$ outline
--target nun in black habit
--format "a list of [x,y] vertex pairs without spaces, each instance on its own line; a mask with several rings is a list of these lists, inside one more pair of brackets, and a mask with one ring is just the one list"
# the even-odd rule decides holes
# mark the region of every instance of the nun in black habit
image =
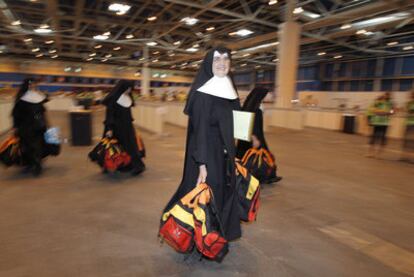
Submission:
[[48,101],[46,95],[37,89],[38,81],[30,78],[24,80],[15,98],[15,103],[12,111],[13,125],[17,137],[19,137],[20,147],[22,155],[22,165],[26,166],[27,171],[31,170],[34,176],[39,176],[42,172],[42,158],[45,157],[45,144],[44,135],[47,129],[46,110],[43,104]]
[[[253,137],[251,142],[245,141],[238,141],[237,148],[237,156],[240,160],[251,147],[259,148],[263,148],[269,152],[273,159],[275,159],[273,155],[270,151],[267,144],[264,134],[263,123],[263,112],[260,107],[264,99],[267,95],[269,91],[268,89],[261,87],[255,87],[249,94],[246,99],[241,110],[245,111],[255,113],[254,124],[252,135]],[[275,182],[280,181],[283,177],[278,177],[274,171],[274,175],[269,178],[268,182]],[[254,141],[256,145],[252,145]]]
[[133,124],[133,120],[131,112],[131,107],[135,104],[131,94],[134,85],[134,81],[120,80],[102,102],[106,107],[106,117],[104,123],[105,128],[104,131],[104,136],[116,138],[120,144],[124,147],[125,151],[131,156],[131,164],[128,169],[130,169],[132,175],[137,175],[145,170],[145,165],[142,160],[143,157],[138,148],[135,130]]
[[241,232],[237,193],[235,187],[235,144],[233,136],[233,110],[240,110],[240,104],[234,84],[229,74],[231,54],[228,49],[219,47],[211,50],[206,54],[190,90],[184,111],[189,117],[183,178],[177,190],[165,208],[164,212],[169,210],[178,201],[198,184],[204,182],[211,187],[220,218],[223,224],[225,238],[230,241],[241,237]]

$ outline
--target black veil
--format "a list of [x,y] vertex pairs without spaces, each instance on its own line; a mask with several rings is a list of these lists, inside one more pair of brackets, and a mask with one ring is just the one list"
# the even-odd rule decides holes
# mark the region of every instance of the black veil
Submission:
[[19,101],[24,95],[28,90],[31,82],[35,81],[34,80],[33,78],[26,78],[20,86],[20,87],[15,97],[15,103]]
[[[102,104],[106,105],[106,106],[115,102],[116,102],[123,93],[130,88],[133,89],[134,85],[134,81],[128,80],[119,80],[110,93],[102,100]],[[132,104],[134,107],[135,103],[134,100],[131,93]]]
[[243,111],[254,112],[259,108],[264,98],[265,98],[269,91],[268,89],[261,87],[255,87],[249,94],[246,99],[243,105],[242,109]]

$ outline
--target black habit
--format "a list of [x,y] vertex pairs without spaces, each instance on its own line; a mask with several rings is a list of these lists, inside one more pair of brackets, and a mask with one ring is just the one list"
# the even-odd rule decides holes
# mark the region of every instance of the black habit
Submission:
[[219,212],[219,216],[223,224],[225,238],[230,241],[241,237],[240,217],[239,215],[238,198],[235,186],[235,147],[233,133],[233,110],[239,110],[240,106],[239,99],[231,100],[211,95],[197,91],[200,87],[213,77],[212,66],[214,51],[221,53],[228,53],[230,58],[230,53],[228,49],[220,48],[216,48],[209,52],[206,56],[195,79],[191,88],[184,112],[189,115],[184,169],[182,181],[177,190],[165,208],[164,212],[168,211],[169,209],[196,186],[199,173],[199,165],[206,165],[207,169],[207,174],[206,183],[211,187],[217,207]]

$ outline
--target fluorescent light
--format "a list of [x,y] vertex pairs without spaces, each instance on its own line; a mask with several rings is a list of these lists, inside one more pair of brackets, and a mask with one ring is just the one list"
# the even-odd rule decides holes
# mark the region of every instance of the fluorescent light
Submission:
[[104,62],[109,61],[107,60],[109,59],[105,58],[100,61]]
[[173,65],[169,67],[172,69],[176,68],[176,65]]
[[41,29],[49,29],[50,26],[46,24],[43,24],[38,27]]
[[151,60],[153,61],[151,62],[155,63],[159,61],[158,59]]
[[167,76],[168,75],[164,73],[163,75],[162,73],[160,77],[162,78],[166,78]]
[[182,42],[180,41],[176,41],[172,44],[177,45],[178,45]]
[[153,21],[157,19],[157,17],[155,16],[150,16],[152,17],[148,17],[147,20],[149,21]]
[[191,48],[187,48],[186,51],[189,52],[196,52],[200,49],[192,47]]
[[99,45],[94,46],[95,49],[99,49],[102,48],[102,45],[99,44]]
[[414,47],[410,45],[411,46],[407,46],[403,47],[403,51],[404,49],[405,51],[414,49]]
[[235,32],[229,33],[230,36],[238,35],[239,36],[244,37],[249,35],[253,33],[254,32],[247,29],[242,29],[240,30],[239,30]]
[[36,33],[44,34],[53,32],[51,31],[53,30],[49,29],[39,28],[34,30]]
[[130,10],[131,6],[126,4],[116,3],[112,3],[114,4],[109,5],[108,9],[109,11],[116,12],[117,15],[121,15],[125,14]]
[[200,37],[204,36],[203,35],[203,33],[201,32],[196,32],[195,34]]
[[245,63],[240,65],[242,67],[244,67],[248,64]]
[[140,72],[136,72],[135,71],[134,76],[140,76],[142,74]]
[[55,49],[51,49],[53,50],[49,50],[49,54],[50,52],[52,54],[57,52],[57,50]]
[[82,71],[82,69],[83,68],[79,67],[75,69],[75,73],[76,71],[78,73]]
[[68,72],[72,70],[72,68],[71,67],[67,67],[63,70],[66,72]]
[[41,53],[39,54],[37,54],[36,57],[37,58],[43,57],[43,54]]
[[56,55],[51,56],[52,59],[58,58],[59,57],[56,53]]
[[21,21],[19,20],[15,20],[17,21],[13,21],[11,24],[12,26],[16,26],[21,25]]
[[112,54],[109,54],[105,55],[105,58],[111,58],[112,56]]
[[191,47],[195,48],[198,48],[200,46],[197,42],[197,44],[195,44]]
[[273,5],[278,3],[278,1],[276,0],[270,0],[268,3],[268,5]]
[[245,53],[247,54],[243,54],[243,57],[247,57],[251,55],[250,53]]
[[342,55],[338,55],[334,56],[335,59],[339,59],[343,57]]
[[191,26],[196,24],[199,20],[195,18],[191,17],[183,17],[185,18],[181,19],[181,22],[185,22],[185,24]]
[[44,43],[46,44],[53,44],[54,42],[54,40],[49,40]]
[[360,30],[359,30],[355,33],[358,34],[364,34],[368,31],[364,29]]
[[159,77],[159,73],[154,73],[156,74],[153,74],[154,79],[155,78]]
[[128,39],[131,39],[135,37],[133,36],[135,35],[130,34],[126,35],[127,40]]
[[159,51],[154,51],[153,54],[156,55],[160,53]]
[[94,59],[91,57],[87,59],[85,60],[87,61],[92,61]]
[[213,26],[206,28],[206,31],[212,31],[216,28]]
[[169,56],[171,57],[175,56],[175,53],[170,53]]
[[320,52],[316,55],[321,56],[326,55],[326,52]]
[[35,52],[41,51],[40,50],[40,48],[35,48],[30,51]]
[[106,40],[110,37],[107,35],[95,35],[93,38],[96,40]]
[[303,14],[304,16],[314,19],[318,18],[322,15],[319,14],[307,11],[304,11]]
[[231,54],[236,54],[237,52],[238,51],[235,50],[231,51]]
[[28,38],[23,40],[25,41],[23,42],[31,42],[32,40],[32,38]]
[[181,64],[181,66],[185,66],[189,63],[187,62],[185,62]]
[[341,26],[340,29],[344,30],[347,29],[351,28],[353,26],[350,24],[345,24]]
[[293,13],[295,14],[299,14],[303,12],[304,11],[302,7],[298,7],[294,9]]
[[387,43],[388,46],[391,46],[398,45],[399,42],[395,41]]
[[89,57],[93,57],[96,56],[96,53],[93,53],[89,54]]
[[138,60],[140,61],[144,61],[145,59],[146,58],[142,57]]
[[159,43],[152,41],[151,42],[147,42],[146,45],[151,46],[155,46]]
[[112,33],[108,31],[102,34],[105,36],[110,36],[111,34]]
[[114,46],[113,50],[116,51],[120,50],[122,48],[119,46],[115,47]]
[[369,36],[374,34],[374,32],[368,31],[365,33],[364,34],[364,35]]
[[275,62],[280,61],[278,60],[280,59],[276,58],[271,61]]

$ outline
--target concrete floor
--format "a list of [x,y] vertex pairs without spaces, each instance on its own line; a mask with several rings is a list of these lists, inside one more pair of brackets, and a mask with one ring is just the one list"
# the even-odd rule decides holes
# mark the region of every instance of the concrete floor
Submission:
[[257,222],[243,225],[243,238],[231,244],[230,252],[221,264],[207,261],[183,260],[183,256],[176,253],[166,245],[160,245],[157,234],[160,212],[180,181],[183,163],[185,130],[169,126],[169,137],[158,137],[142,132],[148,152],[147,164],[148,170],[141,176],[134,178],[124,175],[110,177],[102,175],[98,167],[87,160],[87,154],[91,147],[72,147],[66,144],[60,157],[46,160],[44,176],[35,179],[16,168],[0,169],[0,277],[27,276],[100,276],[352,276],[414,276],[414,167],[410,164],[398,162],[398,153],[391,148],[381,160],[365,158],[366,138],[338,133],[316,130],[295,131],[272,129],[267,136],[272,150],[276,155],[283,181],[276,185],[264,186],[262,194],[262,202]]

